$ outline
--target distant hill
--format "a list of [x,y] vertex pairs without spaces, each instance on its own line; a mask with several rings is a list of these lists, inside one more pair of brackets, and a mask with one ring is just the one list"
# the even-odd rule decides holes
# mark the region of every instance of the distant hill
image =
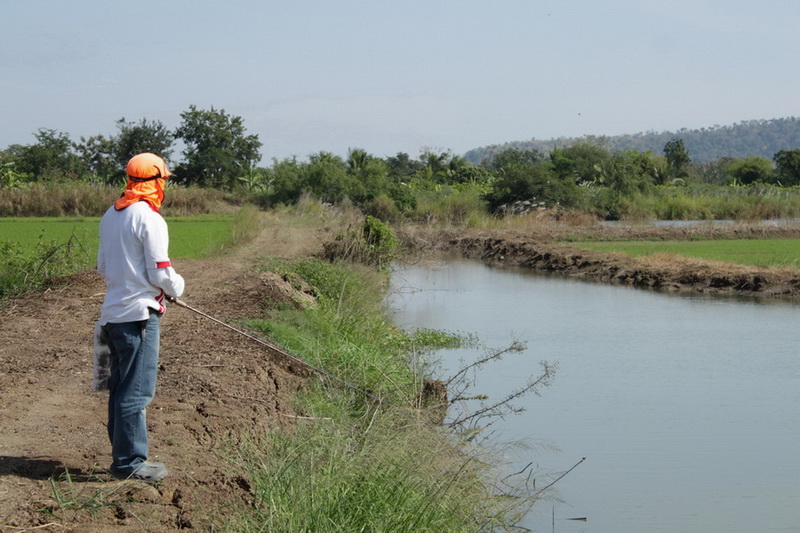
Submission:
[[650,151],[661,155],[666,142],[676,138],[682,139],[691,159],[696,162],[708,162],[724,157],[746,158],[752,156],[760,156],[770,159],[780,150],[788,150],[800,148],[800,119],[793,117],[779,119],[742,121],[736,124],[691,130],[684,128],[678,131],[651,132],[613,136],[587,136],[579,138],[561,138],[545,140],[518,141],[478,148],[468,151],[463,157],[476,164],[494,154],[513,148],[524,150],[536,149],[546,153],[556,146],[563,147],[580,142],[590,142],[599,144],[613,151],[637,150],[641,152]]

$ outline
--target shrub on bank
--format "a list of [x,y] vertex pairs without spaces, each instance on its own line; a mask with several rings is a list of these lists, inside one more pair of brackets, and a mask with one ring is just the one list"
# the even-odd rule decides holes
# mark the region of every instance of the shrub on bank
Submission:
[[385,268],[396,259],[399,247],[399,241],[388,224],[373,216],[367,215],[361,222],[354,224],[339,232],[334,240],[323,244],[323,256],[330,261],[340,260],[353,261],[374,265],[380,268]]

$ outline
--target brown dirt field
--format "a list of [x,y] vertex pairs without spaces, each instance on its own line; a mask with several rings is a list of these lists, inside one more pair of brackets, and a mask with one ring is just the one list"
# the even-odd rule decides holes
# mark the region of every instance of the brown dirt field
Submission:
[[[92,391],[92,332],[104,291],[104,281],[93,271],[60,280],[46,291],[8,302],[0,315],[0,531],[119,531],[134,530],[169,531],[191,528],[207,530],[239,502],[248,500],[249,483],[231,471],[220,454],[244,430],[256,431],[291,424],[293,413],[289,403],[295,391],[303,385],[308,373],[261,346],[190,311],[171,305],[162,322],[160,373],[157,394],[149,409],[151,456],[166,463],[171,475],[155,488],[139,482],[115,481],[105,472],[110,463],[110,451],[105,428],[107,393]],[[319,239],[314,230],[297,229],[273,220],[258,239],[228,256],[199,260],[177,260],[175,266],[188,282],[184,302],[228,323],[295,296],[290,286],[274,274],[258,274],[252,267],[261,256],[304,257],[318,253]],[[104,494],[107,502],[119,502],[91,513],[86,509],[65,510],[56,505],[50,479],[63,479],[67,471],[73,483],[58,482],[68,501],[91,502],[95,493]]]
[[[158,391],[149,411],[152,457],[166,462],[171,475],[158,486],[112,480],[107,473],[110,451],[105,429],[106,393],[91,391],[92,332],[105,286],[95,271],[61,280],[46,291],[7,302],[0,315],[0,532],[34,531],[172,531],[180,529],[209,530],[251,497],[248,481],[231,470],[222,456],[226,446],[234,445],[239,433],[292,425],[291,397],[304,383],[309,374],[268,349],[173,304],[162,322],[162,352]],[[767,270],[675,258],[631,259],[621,255],[587,251],[552,242],[554,238],[690,238],[683,229],[604,229],[551,225],[516,232],[454,231],[403,229],[402,236],[410,252],[426,254],[449,252],[501,265],[530,268],[567,275],[660,290],[795,297],[800,289],[800,273],[788,270]],[[321,252],[323,238],[315,230],[292,227],[273,217],[257,240],[225,256],[208,259],[175,261],[176,269],[188,280],[184,302],[230,323],[299,296],[282,279],[269,273],[259,274],[252,268],[261,257],[307,257]],[[72,501],[90,503],[97,492],[110,504],[90,512],[89,508],[67,509],[57,504],[50,479],[63,480],[67,472],[72,482],[56,481],[56,486]],[[719,237],[722,230],[736,237],[798,236],[796,230],[737,227],[732,229],[702,229]]]

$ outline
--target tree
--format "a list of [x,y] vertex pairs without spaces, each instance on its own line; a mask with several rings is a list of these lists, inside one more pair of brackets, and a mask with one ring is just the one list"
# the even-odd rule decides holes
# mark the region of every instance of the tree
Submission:
[[777,178],[783,186],[789,186],[800,185],[800,149],[795,149],[791,150],[781,150],[774,155],[774,159],[776,167]]
[[602,177],[599,181],[620,195],[629,197],[637,193],[644,192],[654,184],[653,170],[656,166],[652,161],[649,153],[642,153],[635,151],[627,152],[614,152],[601,166]]
[[550,159],[558,175],[564,179],[571,179],[578,183],[593,183],[600,175],[602,164],[610,158],[610,153],[606,148],[582,141],[565,148],[554,148],[550,153]]
[[114,157],[114,153],[115,143],[113,138],[107,138],[103,135],[97,135],[88,138],[88,139],[81,137],[81,142],[76,145],[76,149],[84,165],[92,176],[99,181],[110,184],[124,176],[124,167],[120,167]]
[[485,166],[491,171],[497,171],[510,166],[517,165],[522,165],[542,162],[545,158],[544,154],[538,150],[534,149],[530,150],[521,150],[512,148],[493,155],[485,162]]
[[238,182],[238,178],[246,174],[261,158],[259,150],[262,145],[255,134],[247,135],[242,118],[229,115],[223,110],[201,110],[192,104],[189,110],[181,114],[182,122],[175,132],[175,137],[183,140],[187,147],[183,152],[185,160],[176,170],[179,179],[187,183],[214,187],[233,188]]
[[74,179],[80,176],[85,170],[80,158],[74,151],[75,146],[68,134],[50,129],[42,128],[34,135],[37,141],[35,144],[20,147],[16,160],[17,170],[22,173],[31,175],[37,179]]
[[689,156],[682,139],[672,139],[666,143],[663,150],[670,170],[671,177],[675,179],[679,178],[684,180],[688,175],[687,168],[691,162],[690,156]]
[[383,160],[369,154],[364,149],[356,148],[350,150],[346,162],[348,169],[348,173],[355,181],[351,184],[356,188],[349,194],[352,200],[361,205],[381,194],[387,194],[389,190],[388,167]]
[[388,168],[388,176],[392,179],[398,181],[407,181],[419,171],[423,168],[423,164],[416,160],[412,160],[408,154],[404,152],[399,152],[394,156],[386,157],[386,161]]
[[486,185],[491,182],[493,178],[492,174],[484,169],[474,165],[463,157],[454,155],[448,163],[445,172],[446,179],[448,184],[459,184]]
[[305,182],[308,188],[305,192],[309,192],[322,201],[337,204],[347,198],[351,198],[356,187],[355,179],[348,172],[348,167],[342,158],[331,153],[323,151],[309,156],[309,162],[306,168]]
[[771,161],[758,155],[744,159],[736,159],[729,164],[727,168],[727,173],[734,182],[745,185],[755,183],[769,183],[773,181],[774,173]]
[[137,123],[129,122],[123,117],[117,121],[118,134],[114,139],[113,155],[118,165],[124,169],[130,159],[139,153],[150,152],[158,155],[169,162],[171,157],[174,138],[172,133],[158,120],[148,122],[144,117]]
[[492,191],[486,194],[485,198],[493,211],[499,210],[504,205],[519,201],[542,202],[550,206],[558,204],[567,207],[576,206],[580,199],[580,190],[574,179],[563,179],[559,177],[551,162],[543,159],[538,151],[522,151],[511,149],[492,157],[490,167],[495,176]]
[[272,167],[266,170],[266,175],[265,182],[267,186],[266,205],[271,206],[278,204],[288,204],[295,203],[301,196],[303,192],[311,192],[307,190],[305,167],[299,163],[295,157],[281,160],[273,159],[273,163]]
[[[385,160],[369,154],[364,149],[356,148],[350,150],[346,162],[348,170],[348,175],[354,180],[349,184],[354,188],[348,195],[357,205],[367,212],[384,218],[393,214],[411,209],[416,205],[416,201],[408,186],[400,180],[404,177],[408,179],[408,175],[390,178],[390,163]],[[410,160],[394,159],[398,165],[395,170],[401,172],[408,172]],[[406,170],[401,170],[404,165]]]
[[81,137],[81,142],[75,146],[81,159],[88,170],[95,178],[108,183],[124,180],[127,162],[135,155],[144,152],[153,152],[168,161],[172,153],[173,135],[160,121],[149,121],[142,119],[137,123],[127,122],[125,118],[121,118],[116,123],[118,131],[117,135],[107,138],[103,135],[98,135],[87,138]]
[[447,183],[448,179],[447,174],[448,164],[452,157],[451,153],[446,151],[442,152],[436,152],[431,149],[425,149],[419,157],[421,170],[417,172],[416,176],[422,180],[432,183]]

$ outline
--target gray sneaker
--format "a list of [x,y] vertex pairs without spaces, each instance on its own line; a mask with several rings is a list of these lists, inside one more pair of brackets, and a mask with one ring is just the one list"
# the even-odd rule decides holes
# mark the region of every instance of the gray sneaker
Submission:
[[149,483],[157,483],[163,480],[168,474],[167,470],[164,464],[159,462],[144,461],[136,466],[132,472],[126,473],[112,470],[112,475],[118,479],[127,479],[143,481]]

